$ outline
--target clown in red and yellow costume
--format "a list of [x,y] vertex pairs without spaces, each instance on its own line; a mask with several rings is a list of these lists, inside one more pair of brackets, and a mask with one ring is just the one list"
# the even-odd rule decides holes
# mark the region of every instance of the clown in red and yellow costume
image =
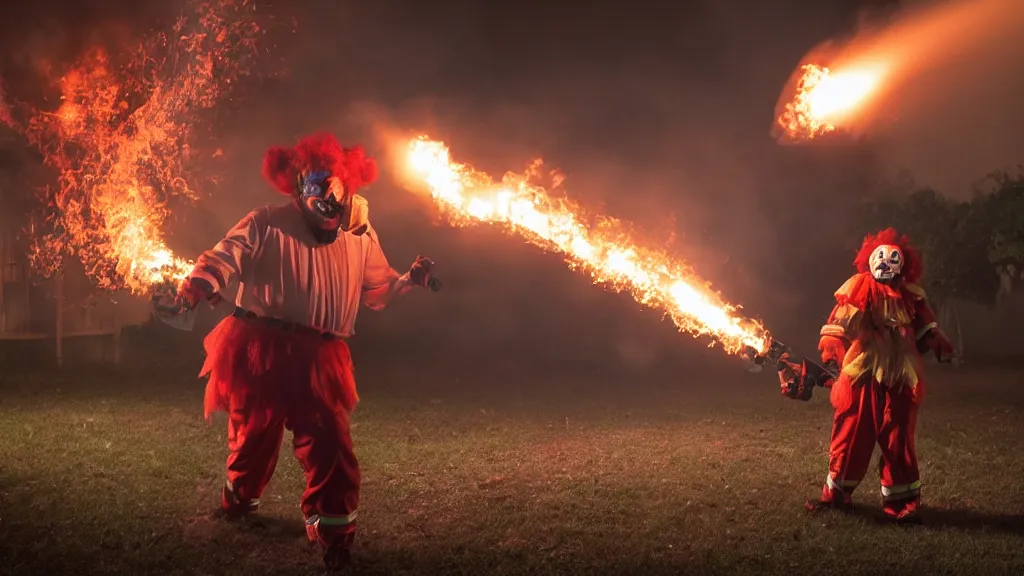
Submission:
[[821,500],[808,503],[809,509],[850,506],[852,493],[867,473],[875,444],[880,447],[879,467],[883,508],[888,515],[901,521],[914,518],[920,503],[920,477],[915,442],[917,415],[926,390],[922,354],[931,351],[940,362],[950,361],[954,353],[952,346],[940,329],[923,289],[918,285],[922,275],[922,264],[917,252],[906,237],[890,228],[865,238],[854,262],[857,272],[835,292],[836,304],[827,323],[822,327],[819,348],[825,366],[837,369],[839,377],[828,383],[834,415],[830,446],[829,469]]
[[361,473],[350,436],[350,417],[358,398],[347,338],[353,334],[356,315],[360,305],[379,311],[395,298],[432,283],[432,262],[420,256],[404,276],[391,269],[367,215],[367,201],[356,192],[377,178],[377,165],[360,147],[343,148],[330,133],[304,137],[294,148],[270,148],[264,159],[263,176],[290,200],[251,211],[213,248],[203,253],[177,293],[183,309],[191,309],[201,300],[216,302],[228,285],[238,282],[236,309],[205,338],[206,360],[200,375],[209,377],[204,404],[207,420],[215,410],[228,412],[227,482],[222,490],[221,511],[232,517],[244,517],[258,510],[262,493],[273,475],[286,427],[293,433],[293,448],[308,481],[301,504],[310,541],[321,544],[328,570],[343,569],[350,561],[349,550],[355,535]]

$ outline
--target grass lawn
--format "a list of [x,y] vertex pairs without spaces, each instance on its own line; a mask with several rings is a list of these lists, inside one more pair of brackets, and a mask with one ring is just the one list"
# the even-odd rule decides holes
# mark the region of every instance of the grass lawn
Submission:
[[[521,386],[498,369],[423,372],[445,383],[419,381],[390,362],[368,360],[359,367],[363,399],[355,418],[354,438],[365,473],[356,561],[365,574],[738,574],[1024,574],[1024,461],[1018,451],[1024,438],[1024,370],[1008,368],[932,368],[932,381],[919,429],[926,513],[924,526],[898,527],[879,522],[877,476],[873,468],[856,498],[864,509],[859,515],[807,515],[800,505],[818,493],[825,476],[830,410],[824,393],[805,404],[780,397],[772,375],[722,369],[674,376],[562,374]],[[304,480],[288,446],[263,502],[270,526],[257,531],[214,519],[226,450],[223,414],[210,427],[202,420],[202,384],[195,379],[198,359],[178,365],[5,374],[0,392],[0,574],[310,574],[319,568],[319,553],[305,543],[298,504]]]

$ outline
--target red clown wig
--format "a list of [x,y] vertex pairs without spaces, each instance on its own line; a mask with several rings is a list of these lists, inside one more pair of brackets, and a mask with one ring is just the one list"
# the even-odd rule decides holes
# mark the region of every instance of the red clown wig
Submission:
[[902,235],[891,227],[865,237],[853,263],[858,272],[869,272],[869,260],[872,252],[880,245],[894,245],[900,248],[903,254],[903,265],[901,275],[907,283],[915,284],[919,282],[923,274],[923,265],[919,254],[906,235]]
[[303,137],[293,148],[272,147],[267,150],[263,163],[263,176],[281,193],[292,196],[298,193],[296,183],[299,175],[314,171],[326,171],[342,180],[346,192],[352,194],[376,180],[378,172],[375,160],[367,155],[362,147],[343,148],[333,134],[324,132]]

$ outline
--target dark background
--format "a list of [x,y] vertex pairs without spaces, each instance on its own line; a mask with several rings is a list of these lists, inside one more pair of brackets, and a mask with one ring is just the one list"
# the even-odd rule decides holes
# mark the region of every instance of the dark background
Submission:
[[[802,57],[821,42],[853,33],[861,22],[888,17],[901,3],[881,0],[712,0],[665,3],[474,2],[450,0],[419,2],[321,0],[258,5],[267,53],[261,74],[248,79],[210,119],[211,141],[224,152],[209,168],[221,177],[201,190],[206,198],[195,207],[180,208],[169,226],[172,246],[190,257],[211,244],[247,210],[277,198],[258,174],[263,150],[313,130],[332,129],[347,143],[362,143],[379,153],[374,127],[383,124],[422,130],[452,145],[454,156],[495,174],[521,169],[535,156],[566,172],[569,192],[590,209],[634,221],[689,262],[732,302],[765,321],[779,338],[811,347],[862,233],[848,211],[853,200],[883,193],[891,182],[908,174],[950,196],[969,197],[974,182],[993,170],[1012,167],[1024,157],[1021,109],[1020,64],[1024,49],[985,43],[985,31],[934,41],[959,43],[985,58],[930,68],[877,129],[857,138],[840,138],[801,147],[780,146],[768,135],[779,92]],[[613,365],[666,379],[689,362],[718,357],[650,311],[644,312],[627,296],[607,293],[565,267],[561,260],[487,227],[454,230],[435,223],[429,204],[394,185],[386,165],[382,180],[368,192],[374,221],[393,265],[402,272],[417,253],[434,257],[447,287],[439,294],[416,294],[383,314],[362,313],[359,324],[361,346],[382,357],[410,357],[418,351],[454,365]],[[181,5],[113,1],[60,2],[45,0],[2,8],[2,74],[8,94],[44,107],[57,96],[40,78],[58,73],[92,44],[119,47],[150,28],[166,26]],[[194,349],[201,334],[182,336]]]

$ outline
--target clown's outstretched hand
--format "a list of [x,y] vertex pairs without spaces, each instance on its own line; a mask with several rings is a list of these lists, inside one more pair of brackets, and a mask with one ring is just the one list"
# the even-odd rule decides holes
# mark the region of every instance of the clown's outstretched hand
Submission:
[[159,315],[166,317],[172,317],[195,309],[201,300],[208,300],[211,304],[215,304],[220,300],[219,296],[213,293],[213,287],[203,279],[195,278],[187,278],[176,286],[168,282],[156,288],[151,298],[154,311]]
[[151,298],[152,313],[160,320],[170,326],[181,330],[190,331],[194,325],[197,315],[199,302],[204,299],[214,305],[221,300],[220,296],[214,293],[211,285],[203,279],[187,278],[177,286],[170,280],[154,288]]
[[951,342],[941,330],[936,328],[930,331],[928,337],[928,345],[934,352],[936,359],[941,363],[952,363],[956,357],[956,350]]
[[410,268],[409,273],[409,280],[415,285],[422,287],[428,287],[433,291],[439,291],[442,287],[442,283],[434,274],[435,263],[427,257],[422,256],[418,256]]

